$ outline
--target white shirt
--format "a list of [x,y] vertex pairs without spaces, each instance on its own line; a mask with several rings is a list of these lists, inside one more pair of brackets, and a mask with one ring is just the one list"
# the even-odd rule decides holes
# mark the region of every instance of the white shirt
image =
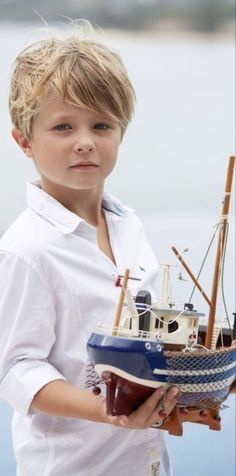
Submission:
[[[33,397],[45,384],[57,379],[62,379],[81,388],[85,388],[87,356],[86,345],[91,332],[95,330],[97,322],[112,323],[114,318],[120,291],[115,285],[118,274],[123,275],[126,268],[132,270],[130,275],[142,281],[132,281],[134,295],[141,288],[155,293],[155,281],[158,265],[145,237],[142,225],[134,212],[109,195],[104,193],[103,204],[112,248],[116,265],[98,249],[95,229],[75,214],[71,212],[35,184],[28,184],[28,207],[10,227],[0,241],[0,396],[14,408],[13,429],[13,440],[18,476],[112,476],[152,475],[162,452],[168,468],[169,463],[163,439],[163,432],[152,428],[144,431],[129,430],[83,420],[50,416],[30,409]],[[171,475],[171,470],[167,468],[167,475]]]

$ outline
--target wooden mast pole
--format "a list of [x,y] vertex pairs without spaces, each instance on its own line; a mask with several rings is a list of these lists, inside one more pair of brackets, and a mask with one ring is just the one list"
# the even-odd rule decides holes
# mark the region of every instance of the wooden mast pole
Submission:
[[210,307],[212,307],[212,304],[205,292],[201,286],[197,279],[193,274],[183,259],[183,258],[174,246],[172,246],[172,250],[175,254],[191,278],[196,287],[198,288],[204,298],[207,302]]
[[129,275],[130,271],[131,270],[127,269],[126,268],[123,281],[121,289],[119,301],[118,305],[114,322],[113,326],[113,330],[112,334],[115,335],[119,327],[122,311],[123,306],[124,304],[126,292],[128,284]]
[[215,266],[213,278],[212,291],[210,300],[212,305],[210,308],[208,322],[207,330],[204,344],[206,348],[210,349],[211,347],[213,331],[214,327],[216,310],[217,300],[217,296],[221,273],[222,259],[223,252],[225,244],[226,232],[228,221],[228,216],[231,194],[232,185],[234,169],[235,165],[235,156],[231,156],[229,159],[226,181],[225,190],[221,215],[220,225],[217,248],[216,255]]

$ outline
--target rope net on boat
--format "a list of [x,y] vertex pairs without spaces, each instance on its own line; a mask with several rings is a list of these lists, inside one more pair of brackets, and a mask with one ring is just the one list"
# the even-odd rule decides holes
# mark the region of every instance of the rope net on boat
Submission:
[[93,388],[100,386],[104,384],[104,380],[99,376],[95,370],[94,364],[92,363],[88,363],[86,367],[86,376],[85,387],[86,389]]
[[221,404],[226,398],[229,392],[229,388],[234,378],[234,369],[235,365],[232,353],[222,350],[213,352],[198,352],[198,354],[187,352],[181,354],[179,353],[167,351],[165,352],[167,367],[167,382],[170,386],[177,385],[180,389],[182,393],[179,402],[179,406],[195,406],[201,408],[215,408]]

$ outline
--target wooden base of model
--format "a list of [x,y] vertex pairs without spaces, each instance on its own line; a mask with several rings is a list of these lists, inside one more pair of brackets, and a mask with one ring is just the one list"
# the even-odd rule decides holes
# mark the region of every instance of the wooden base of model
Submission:
[[209,409],[199,410],[199,408],[193,407],[183,408],[179,408],[177,405],[174,409],[159,428],[159,429],[164,430],[168,430],[169,434],[177,436],[182,436],[183,432],[183,423],[188,422],[201,424],[206,425],[212,430],[220,431],[221,427],[220,421],[219,410],[213,409]]

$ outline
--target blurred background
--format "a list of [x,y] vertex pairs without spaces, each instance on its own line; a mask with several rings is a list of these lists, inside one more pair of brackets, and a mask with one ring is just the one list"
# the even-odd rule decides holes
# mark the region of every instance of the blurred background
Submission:
[[104,28],[113,28],[121,30],[158,31],[163,30],[167,31],[179,30],[204,32],[208,33],[233,30],[235,1],[231,0],[124,0],[52,0],[49,2],[46,0],[25,0],[24,3],[20,0],[1,0],[1,19],[19,22],[35,22],[35,10],[48,21],[58,21],[59,16],[64,16],[72,18],[89,18],[89,20],[95,22]]
[[[195,275],[219,217],[224,188],[228,158],[235,149],[235,0],[50,0],[0,0],[0,130],[1,146],[0,169],[0,236],[26,205],[25,186],[27,181],[35,179],[37,175],[31,162],[24,157],[11,138],[11,125],[8,113],[8,96],[11,68],[15,57],[27,44],[47,35],[47,28],[57,29],[60,35],[68,35],[70,19],[86,18],[104,28],[102,39],[122,56],[137,94],[136,113],[121,145],[117,168],[108,180],[107,189],[136,210],[144,222],[149,239],[160,261],[172,264],[173,298],[188,300],[193,285],[177,264],[169,248],[174,244],[180,251],[189,246],[191,253],[185,258]],[[167,437],[173,458],[174,476],[184,476],[235,475],[235,398],[230,396],[222,413],[222,432],[212,432],[204,426],[185,424],[183,438]],[[4,402],[0,402],[0,475],[13,476],[15,472],[15,464],[12,450],[10,430],[11,410]],[[225,265],[224,285],[229,316],[235,311],[235,256],[234,233],[235,199],[233,194],[230,215],[231,226]],[[210,295],[214,253],[213,249],[200,283]],[[196,292],[193,299],[196,309],[207,314],[208,309],[201,296]],[[218,319],[223,321],[225,316],[224,305],[219,297]]]

